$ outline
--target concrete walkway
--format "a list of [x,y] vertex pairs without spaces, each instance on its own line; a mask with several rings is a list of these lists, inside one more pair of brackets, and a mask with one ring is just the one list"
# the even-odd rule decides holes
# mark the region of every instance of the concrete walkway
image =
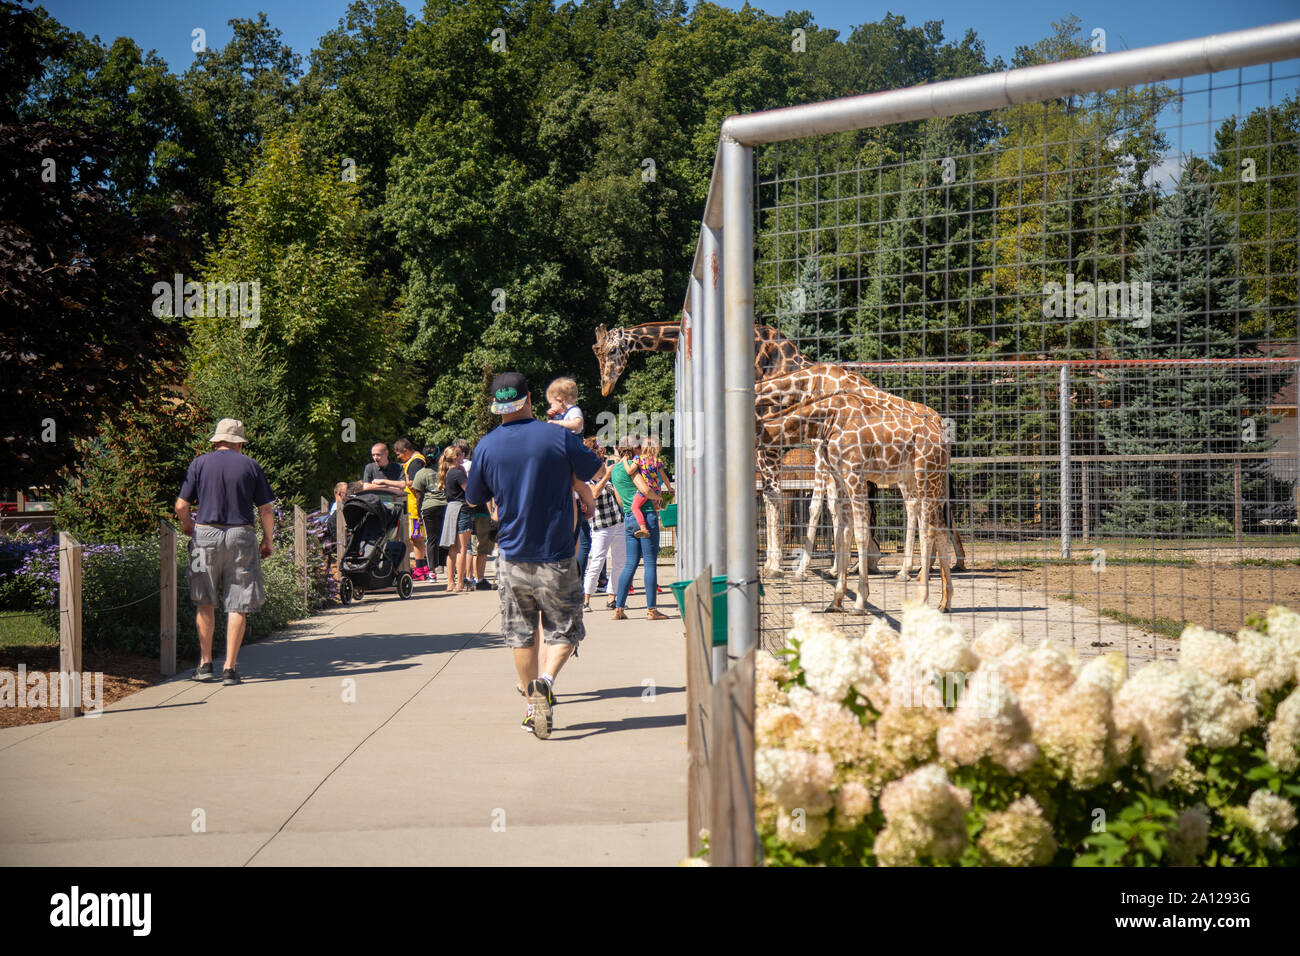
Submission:
[[683,635],[671,594],[661,595],[659,605],[674,620],[648,623],[639,579],[626,622],[614,622],[599,595],[587,619],[587,638],[557,680],[556,730],[545,742],[520,729],[524,703],[514,689],[514,669],[499,632],[499,597],[495,591],[445,596],[441,584],[417,584],[414,598],[403,603],[392,592],[367,595],[361,603],[327,612],[242,650],[240,687],[190,682],[193,662],[178,677],[129,697],[95,717],[0,730],[0,865],[672,865],[686,854],[686,746]]

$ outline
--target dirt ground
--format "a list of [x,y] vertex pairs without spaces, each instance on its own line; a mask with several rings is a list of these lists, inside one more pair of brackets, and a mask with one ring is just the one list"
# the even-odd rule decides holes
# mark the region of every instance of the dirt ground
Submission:
[[[966,571],[953,573],[952,620],[972,637],[997,620],[1018,628],[1031,645],[1048,636],[1077,648],[1083,655],[1119,649],[1135,661],[1177,656],[1177,636],[1188,622],[1233,634],[1249,616],[1277,603],[1300,608],[1300,566],[1190,566],[1133,559],[1113,560],[1097,571],[1087,555],[1068,563],[1004,557],[996,562],[978,554]],[[794,607],[804,606],[823,612],[832,600],[834,582],[826,575],[826,561],[814,561],[815,572],[802,579],[764,576],[761,604],[763,646],[773,651],[783,644]],[[920,597],[915,575],[906,585],[894,579],[900,559],[887,552],[881,561],[884,572],[869,577],[868,612],[898,626],[904,600]],[[828,613],[827,618],[846,634],[859,635],[868,618],[851,610],[857,587],[857,573],[850,575],[846,611]],[[939,577],[931,576],[929,604],[939,604]]]
[[1109,610],[1140,619],[1192,623],[1231,633],[1244,625],[1246,617],[1277,603],[1300,609],[1300,566],[1274,567],[1173,566],[1137,563],[1108,564],[1104,572],[1094,572],[1089,561],[1078,564],[999,568],[999,576],[1020,576],[1024,587],[1038,589],[1051,596],[1068,599],[1099,614]]
[[[0,678],[6,682],[16,680],[19,663],[25,666],[29,688],[37,672],[49,684],[47,706],[40,707],[0,705],[0,727],[20,726],[59,719],[59,705],[57,673],[59,668],[59,648],[55,646],[0,647],[0,674],[9,673],[13,678]],[[82,672],[88,674],[103,673],[103,706],[112,703],[162,680],[157,658],[118,654],[98,654],[83,651]],[[50,682],[49,675],[53,672],[56,678]]]

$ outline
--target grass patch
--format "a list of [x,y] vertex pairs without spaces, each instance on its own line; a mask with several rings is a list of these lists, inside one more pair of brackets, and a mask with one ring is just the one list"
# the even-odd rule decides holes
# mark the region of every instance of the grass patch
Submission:
[[1112,609],[1106,608],[1100,611],[1101,614],[1122,623],[1138,627],[1149,632],[1176,639],[1180,637],[1187,623],[1166,617],[1159,617],[1149,618],[1130,614]]
[[1280,559],[1247,558],[1232,564],[1233,567],[1255,567],[1278,568],[1286,568],[1300,566],[1300,558],[1279,560]]
[[0,611],[0,647],[19,647],[43,645],[59,645],[59,632],[41,621],[40,612],[30,613],[22,612]]
[[[1197,562],[1190,558],[1157,558],[1112,556],[1108,554],[1105,559],[1106,566],[1120,565],[1163,566],[1189,568],[1198,567]],[[1047,565],[1062,566],[1091,567],[1093,559],[1090,554],[1076,559],[1054,558],[1036,558],[1008,557],[1006,562],[1024,565],[1039,566]]]

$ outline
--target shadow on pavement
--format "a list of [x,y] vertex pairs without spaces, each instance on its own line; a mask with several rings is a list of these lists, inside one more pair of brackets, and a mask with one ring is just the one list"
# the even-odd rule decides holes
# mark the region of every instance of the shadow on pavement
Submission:
[[315,637],[300,642],[290,641],[276,645],[274,651],[255,663],[243,657],[240,662],[239,675],[251,684],[262,681],[360,675],[405,669],[419,665],[412,659],[433,654],[452,653],[467,647],[486,648],[504,647],[504,642],[499,633],[474,632],[450,634],[390,634],[376,633]]
[[[607,721],[601,721],[556,727],[552,732],[551,740],[568,741],[580,740],[586,737],[609,732],[650,729],[679,726],[686,727],[686,714],[673,714],[623,718]],[[585,733],[571,733],[575,731],[588,731]]]

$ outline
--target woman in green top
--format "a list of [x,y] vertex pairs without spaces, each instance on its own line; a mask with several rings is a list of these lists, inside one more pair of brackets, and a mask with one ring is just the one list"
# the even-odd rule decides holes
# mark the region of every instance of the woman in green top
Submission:
[[[659,526],[657,508],[662,502],[660,495],[650,487],[634,459],[640,452],[640,442],[629,435],[620,441],[617,450],[618,459],[612,467],[612,482],[624,513],[624,523],[626,556],[616,595],[615,620],[626,620],[625,606],[638,563],[645,561],[644,584],[648,611],[647,620],[665,620],[667,616],[656,610],[657,584],[657,560],[659,548]],[[649,499],[643,510],[649,537],[637,537],[636,533],[640,527],[633,513],[632,505],[638,491]]]
[[429,580],[436,581],[437,570],[446,560],[446,549],[440,546],[443,521],[447,505],[444,491],[438,479],[437,466],[429,466],[427,462],[436,462],[440,451],[436,445],[430,445],[422,451],[426,464],[416,472],[411,487],[419,499],[419,508],[425,531],[425,538],[429,552],[428,558]]

